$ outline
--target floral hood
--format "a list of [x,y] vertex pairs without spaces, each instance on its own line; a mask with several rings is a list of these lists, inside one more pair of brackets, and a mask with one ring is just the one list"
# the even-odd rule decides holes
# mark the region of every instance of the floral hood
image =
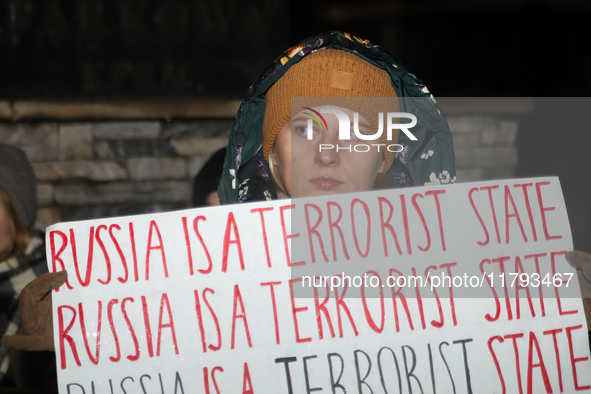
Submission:
[[238,111],[227,148],[223,172],[218,189],[219,200],[224,204],[277,199],[277,195],[268,165],[262,154],[262,131],[266,102],[265,95],[268,90],[289,68],[314,51],[326,48],[341,49],[355,54],[379,68],[386,70],[391,75],[391,83],[401,101],[401,111],[415,114],[420,121],[411,130],[417,141],[412,141],[402,132],[397,142],[405,147],[397,156],[387,175],[392,179],[392,187],[401,187],[448,183],[455,183],[456,177],[452,137],[447,123],[433,97],[421,80],[407,70],[392,54],[368,41],[343,32],[329,32],[305,40],[285,52],[253,83]]

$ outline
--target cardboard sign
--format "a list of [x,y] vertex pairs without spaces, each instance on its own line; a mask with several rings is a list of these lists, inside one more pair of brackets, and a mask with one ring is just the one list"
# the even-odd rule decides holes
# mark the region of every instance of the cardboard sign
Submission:
[[50,271],[68,270],[68,282],[53,294],[55,344],[60,392],[73,394],[124,393],[456,393],[537,393],[591,391],[589,344],[576,273],[563,258],[573,245],[558,178],[537,178],[391,190],[190,210],[148,215],[56,224],[47,230],[47,252]]

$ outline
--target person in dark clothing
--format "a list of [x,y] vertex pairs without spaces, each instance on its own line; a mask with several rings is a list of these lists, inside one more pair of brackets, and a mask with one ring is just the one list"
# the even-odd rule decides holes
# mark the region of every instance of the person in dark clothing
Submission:
[[216,206],[221,204],[217,195],[217,189],[222,173],[225,156],[226,148],[222,148],[212,155],[197,174],[194,179],[192,198],[192,207]]

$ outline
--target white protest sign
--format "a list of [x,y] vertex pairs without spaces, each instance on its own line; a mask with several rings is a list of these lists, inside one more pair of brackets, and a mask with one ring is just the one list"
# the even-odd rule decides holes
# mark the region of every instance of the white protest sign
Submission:
[[68,270],[68,282],[53,294],[53,321],[60,393],[82,394],[117,393],[414,393],[499,393],[590,392],[591,378],[587,332],[575,271],[565,262],[564,253],[573,249],[566,211],[558,178],[537,178],[403,189],[188,210],[156,214],[56,224],[47,230],[47,252],[50,271]]

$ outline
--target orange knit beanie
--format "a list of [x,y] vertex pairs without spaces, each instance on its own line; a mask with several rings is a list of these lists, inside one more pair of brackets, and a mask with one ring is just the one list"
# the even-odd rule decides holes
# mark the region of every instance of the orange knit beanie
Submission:
[[[301,111],[303,106],[312,107],[332,105],[346,108],[359,113],[367,119],[374,129],[378,130],[378,113],[399,112],[400,104],[388,73],[350,52],[334,49],[323,49],[308,55],[289,69],[266,93],[266,107],[263,125],[263,155],[267,160],[279,131],[293,116]],[[384,149],[385,171],[389,169],[394,159],[394,153]],[[398,130],[393,130],[393,141],[386,141],[386,132],[381,135],[380,142],[386,144],[396,144],[398,140]]]

